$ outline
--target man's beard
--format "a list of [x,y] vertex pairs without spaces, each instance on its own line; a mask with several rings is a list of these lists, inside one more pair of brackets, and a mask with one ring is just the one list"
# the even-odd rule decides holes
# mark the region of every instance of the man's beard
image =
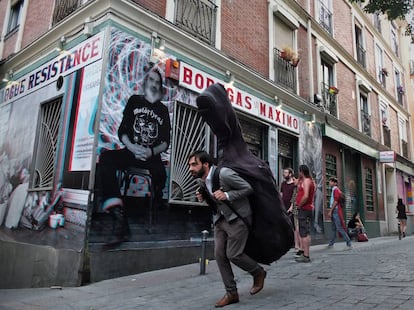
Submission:
[[202,178],[205,174],[205,167],[203,166],[199,171],[193,174],[193,177],[196,178]]
[[147,88],[145,91],[145,97],[148,102],[153,103],[160,100],[161,99],[161,95],[159,91],[155,89]]

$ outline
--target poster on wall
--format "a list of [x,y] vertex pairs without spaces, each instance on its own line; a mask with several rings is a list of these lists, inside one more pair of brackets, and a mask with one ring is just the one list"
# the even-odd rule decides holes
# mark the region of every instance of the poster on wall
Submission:
[[72,145],[69,166],[69,171],[90,171],[94,151],[93,147],[94,139],[94,126],[96,113],[98,105],[98,98],[99,94],[102,68],[102,59],[85,67],[82,72],[80,87],[80,93],[77,105],[74,127],[74,135],[72,141]]

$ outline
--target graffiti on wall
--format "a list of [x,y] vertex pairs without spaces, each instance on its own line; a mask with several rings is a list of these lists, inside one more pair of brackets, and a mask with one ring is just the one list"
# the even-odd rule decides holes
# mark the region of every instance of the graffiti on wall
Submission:
[[309,168],[311,174],[316,184],[315,198],[314,202],[313,227],[313,231],[317,233],[323,233],[324,228],[323,221],[323,190],[322,157],[322,133],[320,127],[313,123],[302,121],[301,126],[299,144],[299,160],[300,164],[306,164]]

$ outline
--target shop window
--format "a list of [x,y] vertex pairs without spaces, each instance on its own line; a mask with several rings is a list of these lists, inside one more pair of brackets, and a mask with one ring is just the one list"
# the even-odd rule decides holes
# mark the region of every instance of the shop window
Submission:
[[370,168],[365,168],[365,194],[366,210],[369,211],[373,212],[374,210],[374,192],[373,179],[373,170]]
[[330,195],[331,193],[329,187],[329,178],[333,176],[337,177],[337,159],[335,155],[330,154],[326,154],[325,157],[325,175],[326,189],[327,189],[326,193],[326,197],[327,207],[329,207],[330,199]]
[[238,118],[241,126],[243,139],[244,139],[250,152],[257,157],[263,159],[262,156],[263,152],[262,147],[264,139],[264,128],[258,124],[243,118]]
[[56,166],[55,163],[57,155],[58,136],[61,119],[61,112],[62,102],[61,98],[58,98],[41,106],[40,118],[38,124],[36,139],[36,147],[34,161],[34,171],[32,175],[33,176],[31,184],[31,189],[42,190],[52,190]]
[[23,0],[18,0],[20,1],[16,1],[12,2],[12,3],[9,20],[7,31],[7,33],[9,33],[16,29],[20,24],[20,20],[24,2]]
[[171,156],[171,172],[170,177],[171,181],[170,194],[170,201],[191,201],[193,204],[196,200],[194,194],[198,185],[188,172],[188,155],[195,150],[205,150],[211,153],[210,141],[215,139],[210,139],[206,123],[202,120],[200,115],[195,108],[181,103],[177,103],[174,112],[174,121],[175,125],[172,133]]

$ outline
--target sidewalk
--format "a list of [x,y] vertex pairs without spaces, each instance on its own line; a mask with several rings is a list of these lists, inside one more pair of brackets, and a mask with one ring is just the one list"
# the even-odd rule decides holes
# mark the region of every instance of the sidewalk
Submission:
[[[365,243],[354,243],[351,251],[343,251],[345,243],[336,243],[334,249],[326,249],[326,245],[316,245],[311,247],[312,262],[308,264],[296,263],[293,258],[294,250],[289,252],[277,262],[265,267],[268,273],[263,291],[253,297],[249,295],[252,277],[234,266],[241,303],[227,306],[224,309],[375,309],[414,309],[414,235],[399,241],[397,236],[375,238]],[[211,261],[206,268],[206,275],[199,275],[200,269],[199,263],[118,278],[104,281],[82,287],[66,288],[48,288],[0,290],[0,309],[147,309],[167,310],[178,309],[214,309],[214,304],[225,292],[215,262]]]

